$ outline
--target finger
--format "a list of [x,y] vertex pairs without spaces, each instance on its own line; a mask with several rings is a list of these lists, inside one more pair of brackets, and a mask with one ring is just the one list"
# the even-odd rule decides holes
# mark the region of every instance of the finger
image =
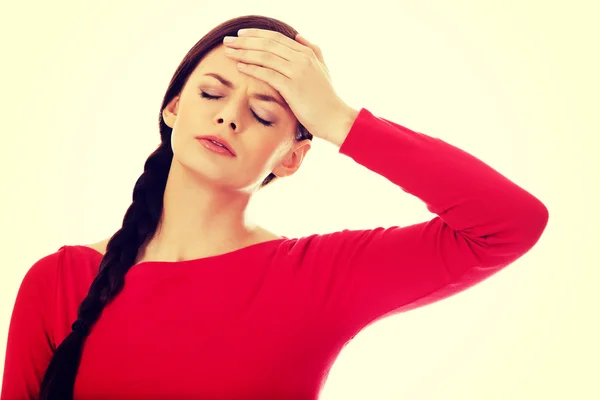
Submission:
[[276,90],[286,99],[286,93],[287,83],[289,80],[288,78],[275,70],[255,65],[248,64],[242,63],[238,63],[237,67],[239,71],[262,81],[266,83],[272,87]]
[[228,57],[243,63],[244,64],[249,64],[261,66],[270,69],[274,70],[290,79],[291,75],[289,69],[291,65],[288,61],[272,53],[263,51],[232,49],[226,49],[224,54]]
[[300,44],[294,40],[278,32],[274,31],[255,28],[247,28],[249,29],[238,30],[238,37],[260,37],[264,38],[271,39],[296,51],[301,52],[305,52],[304,46]]
[[327,77],[331,81],[330,73],[329,72],[328,67],[325,62],[323,56],[322,52],[319,46],[308,41],[305,37],[300,34],[297,34],[296,38],[299,42],[313,50],[314,53],[317,58],[321,64]]
[[297,34],[296,39],[297,41],[306,46],[312,49],[317,57],[321,63],[325,64],[325,63],[322,52],[319,46],[309,41],[303,36],[301,34]]
[[269,52],[285,60],[290,61],[295,60],[299,54],[298,52],[279,42],[274,40],[261,37],[238,37],[232,42],[226,43],[226,46],[234,49],[253,50],[258,51]]

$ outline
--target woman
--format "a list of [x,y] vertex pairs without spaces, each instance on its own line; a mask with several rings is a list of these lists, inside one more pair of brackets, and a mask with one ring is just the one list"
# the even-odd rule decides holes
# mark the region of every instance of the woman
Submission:
[[[261,16],[247,16],[225,22],[208,33],[185,56],[169,85],[159,115],[161,144],[149,158],[133,192],[133,201],[125,215],[122,227],[108,240],[88,246],[65,246],[38,261],[28,272],[20,286],[11,321],[1,399],[92,399],[315,399],[336,356],[351,338],[377,319],[442,299],[478,283],[518,259],[536,244],[547,224],[548,210],[539,200],[473,156],[441,140],[418,133],[362,109],[354,110],[335,95],[320,50],[283,22]],[[313,135],[338,145],[341,152],[423,201],[437,217],[413,226],[341,231],[290,239],[245,222],[245,211],[251,195],[276,178],[289,176],[298,170],[311,145]],[[238,37],[236,41],[224,43],[224,37]]]

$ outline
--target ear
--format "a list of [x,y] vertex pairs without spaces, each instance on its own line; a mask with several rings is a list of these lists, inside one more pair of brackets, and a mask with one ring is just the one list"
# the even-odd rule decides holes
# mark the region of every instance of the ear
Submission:
[[294,144],[286,156],[278,166],[271,172],[279,178],[289,176],[295,173],[299,168],[305,156],[311,147],[312,142],[310,139],[306,139],[299,142],[295,142]]
[[162,116],[164,121],[166,125],[173,129],[177,116],[180,96],[178,95],[173,98],[162,111]]

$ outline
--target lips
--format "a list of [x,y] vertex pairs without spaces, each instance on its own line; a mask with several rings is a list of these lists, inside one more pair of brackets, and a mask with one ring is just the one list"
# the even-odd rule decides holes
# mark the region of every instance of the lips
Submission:
[[229,151],[233,156],[237,156],[230,144],[225,140],[216,136],[199,136],[195,138],[198,139],[203,139],[215,142],[219,144]]

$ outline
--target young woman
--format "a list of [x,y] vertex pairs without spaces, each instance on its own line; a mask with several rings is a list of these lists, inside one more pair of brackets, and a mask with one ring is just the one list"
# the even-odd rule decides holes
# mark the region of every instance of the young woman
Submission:
[[[247,16],[225,22],[208,33],[187,53],[170,82],[159,115],[161,143],[148,159],[133,192],[133,202],[125,214],[122,227],[108,240],[88,246],[65,246],[38,261],[27,273],[18,292],[10,326],[1,399],[316,399],[331,365],[346,343],[369,324],[385,316],[431,303],[470,287],[514,262],[536,244],[547,224],[548,210],[539,200],[477,158],[441,140],[411,130],[361,109],[355,111],[340,99],[332,88],[320,49],[283,22],[261,16]],[[342,231],[299,238],[286,238],[245,222],[245,211],[251,195],[274,179],[289,176],[299,169],[314,135],[339,146],[339,152],[391,181],[404,191],[420,198],[437,217],[412,226]],[[238,36],[232,43],[223,39]]]

